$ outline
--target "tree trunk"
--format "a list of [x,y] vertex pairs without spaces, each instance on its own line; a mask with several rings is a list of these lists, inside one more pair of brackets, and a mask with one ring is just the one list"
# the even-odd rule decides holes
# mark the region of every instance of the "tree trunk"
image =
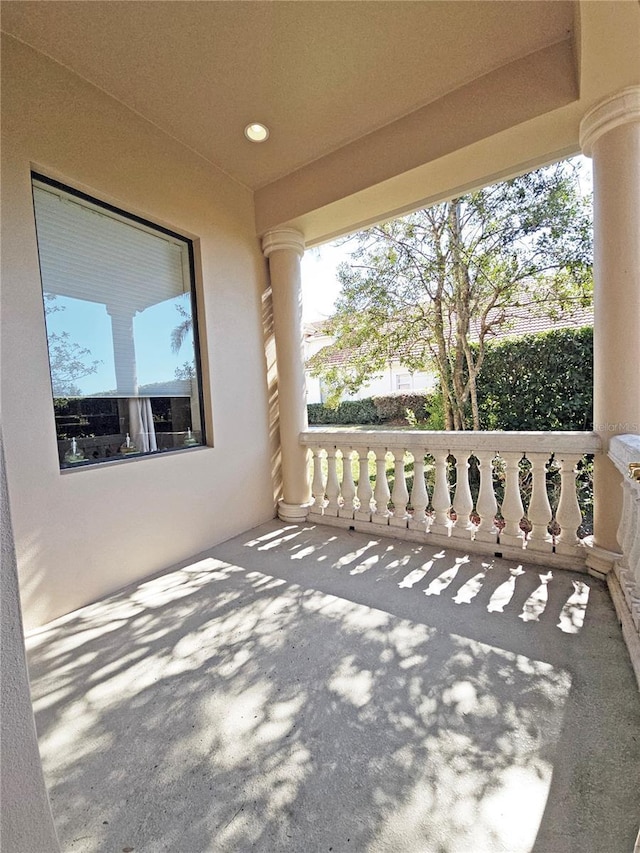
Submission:
[[462,236],[460,224],[460,199],[453,199],[448,206],[447,224],[452,262],[454,298],[454,305],[456,321],[456,339],[454,384],[456,392],[456,402],[462,430],[467,427],[465,410],[470,390],[469,380],[465,376],[465,367],[469,368],[467,354],[470,319],[469,314],[470,286],[468,269],[461,254]]
[[470,368],[469,385],[470,398],[472,411],[473,428],[476,432],[480,430],[480,422],[477,395],[476,375],[476,371]]

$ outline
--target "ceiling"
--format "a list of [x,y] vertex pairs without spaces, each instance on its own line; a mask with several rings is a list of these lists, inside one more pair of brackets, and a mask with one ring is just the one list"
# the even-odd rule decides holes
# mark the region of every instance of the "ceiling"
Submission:
[[[417,111],[473,81],[519,59],[573,38],[576,4],[562,0],[463,2],[424,0],[420,2],[302,2],[237,2],[230,0],[219,2],[124,2],[120,0],[64,2],[6,0],[2,4],[2,30],[42,52],[111,95],[253,191],[263,188]],[[272,131],[268,142],[256,146],[242,136],[246,123],[262,120]]]

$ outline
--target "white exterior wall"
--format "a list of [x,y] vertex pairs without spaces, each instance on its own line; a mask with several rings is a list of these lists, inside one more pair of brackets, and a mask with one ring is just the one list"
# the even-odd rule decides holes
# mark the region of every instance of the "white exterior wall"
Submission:
[[[270,443],[262,304],[267,269],[255,231],[252,194],[106,95],[43,56],[10,39],[3,40],[2,195],[2,407],[10,498],[26,629],[34,627],[273,517],[275,508],[271,460],[276,456]],[[213,447],[66,472],[59,471],[30,181],[31,168],[196,240],[204,396],[209,439]]]
[[311,376],[310,372],[306,370],[306,380],[307,402],[309,404],[322,403],[322,393],[320,381],[318,378]]
[[[411,373],[407,367],[400,362],[393,362],[385,372],[378,375],[360,389],[356,395],[345,395],[345,399],[359,399],[379,395],[387,395],[395,393],[409,393],[413,391],[430,391],[434,389],[437,381],[435,375],[427,372],[417,372]],[[405,388],[399,388],[398,379],[407,377],[411,387]]]
[[[416,391],[432,391],[436,387],[437,379],[435,373],[419,371],[411,373],[407,367],[399,361],[394,361],[382,372],[373,378],[354,394],[344,394],[342,400],[357,400],[379,395]],[[306,336],[304,342],[304,354],[307,361],[318,352],[334,343],[335,339],[328,335],[319,333]],[[312,376],[311,371],[307,370],[306,375],[307,403],[323,403],[322,385],[319,378]],[[409,388],[399,388],[398,378],[408,379]]]
[[[356,400],[376,396],[388,395],[394,393],[409,393],[413,391],[432,391],[436,387],[437,379],[435,374],[422,371],[411,373],[406,366],[399,362],[395,362],[384,372],[374,377],[356,393],[343,395],[342,400]],[[307,403],[323,403],[321,383],[318,378],[312,376],[308,369],[306,375]],[[408,377],[410,388],[399,388],[398,379]]]

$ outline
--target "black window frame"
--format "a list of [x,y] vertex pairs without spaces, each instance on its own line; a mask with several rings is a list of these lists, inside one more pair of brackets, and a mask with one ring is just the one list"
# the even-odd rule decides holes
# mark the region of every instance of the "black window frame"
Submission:
[[[69,471],[104,465],[111,465],[135,460],[160,457],[167,454],[205,448],[209,446],[202,377],[202,362],[199,326],[198,296],[196,278],[194,241],[189,237],[103,200],[35,170],[31,170],[30,176],[35,218],[35,201],[33,197],[34,182],[41,183],[98,207],[121,218],[181,241],[186,245],[189,269],[189,286],[195,368],[198,392],[198,406],[201,440],[193,446],[178,447],[99,459],[88,459],[73,465],[60,465],[60,473]],[[55,425],[55,399],[63,399],[54,395],[49,346],[47,338],[47,353],[51,392],[52,412]],[[44,313],[45,309],[45,290],[41,272],[40,284]],[[37,224],[36,237],[39,267],[40,267],[40,248],[37,238]],[[164,399],[165,395],[159,395],[157,399]]]

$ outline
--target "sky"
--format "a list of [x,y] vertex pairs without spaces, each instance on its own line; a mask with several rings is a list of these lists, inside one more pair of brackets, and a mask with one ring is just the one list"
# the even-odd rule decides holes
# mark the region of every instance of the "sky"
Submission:
[[[47,334],[68,332],[72,343],[91,352],[81,360],[90,364],[97,360],[96,372],[78,379],[75,383],[85,395],[116,389],[111,321],[104,304],[62,296],[56,296],[56,310],[46,312]],[[149,307],[134,317],[134,334],[136,342],[136,360],[138,383],[142,385],[175,379],[175,370],[186,362],[194,363],[193,334],[186,335],[179,353],[175,354],[171,351],[171,332],[183,319],[176,309],[176,302],[184,306],[184,300],[178,297]]]
[[328,243],[318,247],[306,250],[301,263],[302,292],[303,304],[303,322],[312,322],[328,318],[333,312],[335,302],[340,289],[336,273],[337,268],[340,263],[349,259],[349,244]]
[[[339,263],[349,260],[350,243],[343,238],[332,243],[327,243],[315,248],[308,249],[303,256],[302,263],[303,322],[307,323],[327,319],[333,312],[336,299],[340,289],[336,273]],[[579,156],[575,158],[580,166],[579,186],[583,194],[590,193],[592,189],[592,177],[591,162],[587,157]]]

